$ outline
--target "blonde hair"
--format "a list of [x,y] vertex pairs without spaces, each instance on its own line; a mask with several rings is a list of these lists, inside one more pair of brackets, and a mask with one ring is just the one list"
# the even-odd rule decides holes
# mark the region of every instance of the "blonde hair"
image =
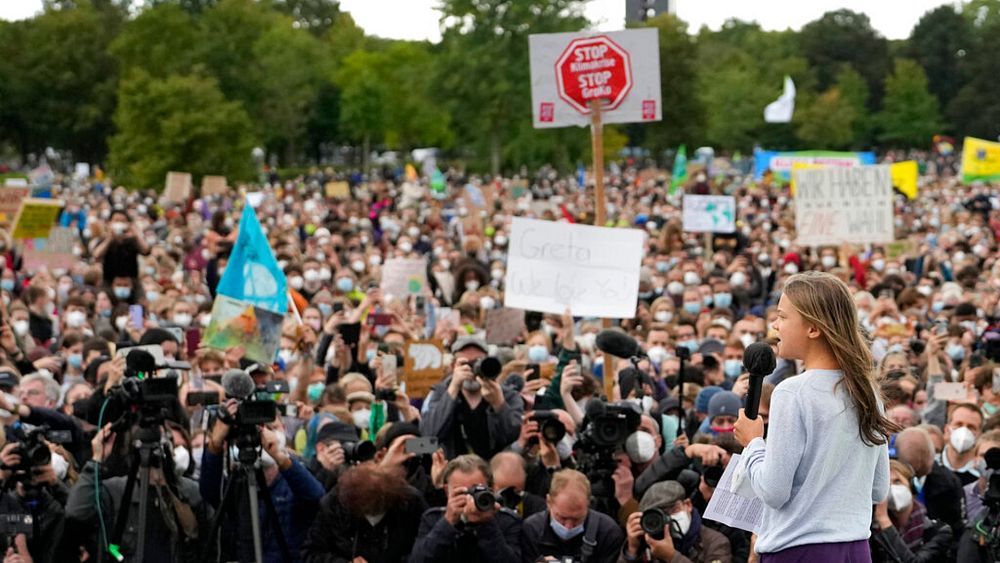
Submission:
[[898,460],[892,459],[894,460],[890,460],[890,471],[894,471],[908,483],[912,481],[915,475],[913,469],[907,464]]
[[886,443],[888,436],[898,431],[899,427],[884,414],[875,381],[874,361],[868,342],[862,334],[855,303],[846,284],[831,274],[813,271],[808,271],[788,277],[784,285],[783,292],[806,323],[816,326],[831,350],[844,376],[838,385],[843,384],[854,406],[858,418],[860,438],[867,445],[880,445]]
[[568,487],[574,486],[583,493],[585,497],[589,498],[591,493],[591,484],[585,475],[578,471],[571,469],[563,469],[553,474],[549,491],[549,498],[555,498],[560,493]]

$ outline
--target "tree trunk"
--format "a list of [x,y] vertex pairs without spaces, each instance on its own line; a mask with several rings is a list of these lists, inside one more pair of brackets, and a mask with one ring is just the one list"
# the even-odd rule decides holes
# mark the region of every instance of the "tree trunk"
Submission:
[[362,168],[365,175],[370,177],[370,133],[366,132],[364,136],[363,143]]

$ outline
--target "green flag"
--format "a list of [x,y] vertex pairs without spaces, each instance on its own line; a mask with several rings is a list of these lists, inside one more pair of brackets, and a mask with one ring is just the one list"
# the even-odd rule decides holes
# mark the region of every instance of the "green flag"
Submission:
[[669,195],[674,195],[679,187],[687,180],[687,169],[686,146],[681,144],[676,155],[673,167]]
[[446,182],[444,176],[439,169],[435,168],[432,174],[430,184],[431,188],[433,192],[439,194],[443,194],[446,190]]

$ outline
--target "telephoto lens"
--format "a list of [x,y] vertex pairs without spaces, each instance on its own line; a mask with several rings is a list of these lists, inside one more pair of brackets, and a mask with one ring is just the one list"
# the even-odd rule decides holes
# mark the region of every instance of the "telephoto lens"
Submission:
[[473,371],[476,376],[491,380],[495,380],[501,374],[502,366],[501,362],[497,359],[492,357],[485,357],[476,361],[473,366]]
[[374,458],[376,451],[375,445],[370,441],[365,440],[357,442],[342,442],[341,446],[344,452],[345,460],[348,464],[359,464],[370,460]]

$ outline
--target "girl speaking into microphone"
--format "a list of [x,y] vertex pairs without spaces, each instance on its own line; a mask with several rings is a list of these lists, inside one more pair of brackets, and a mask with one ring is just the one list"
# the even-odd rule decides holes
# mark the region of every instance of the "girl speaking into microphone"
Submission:
[[858,315],[847,285],[828,273],[810,272],[790,276],[784,285],[773,327],[779,334],[778,356],[803,361],[805,371],[775,387],[770,404],[768,437],[765,443],[762,418],[748,419],[741,409],[734,435],[743,446],[744,479],[764,504],[763,519],[754,548],[762,563],[799,562],[870,562],[869,539],[873,504],[883,501],[889,490],[888,436],[899,429],[885,415],[874,379],[874,362],[867,342],[860,330]]

